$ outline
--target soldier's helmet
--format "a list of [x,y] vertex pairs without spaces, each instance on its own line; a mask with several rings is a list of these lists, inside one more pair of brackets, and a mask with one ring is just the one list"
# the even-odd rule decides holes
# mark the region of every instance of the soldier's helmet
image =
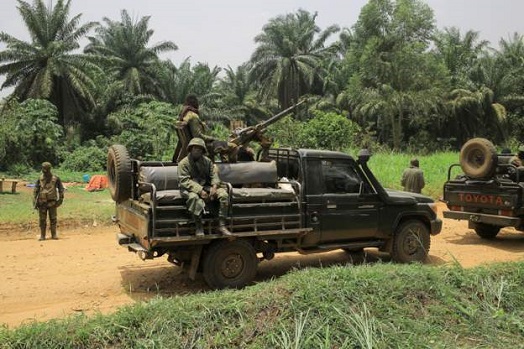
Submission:
[[192,139],[191,140],[187,147],[187,151],[189,152],[191,151],[191,147],[196,146],[198,146],[202,148],[205,154],[207,152],[205,143],[203,139],[196,137]]
[[43,162],[42,165],[42,170],[51,170],[52,166],[51,163],[47,162]]

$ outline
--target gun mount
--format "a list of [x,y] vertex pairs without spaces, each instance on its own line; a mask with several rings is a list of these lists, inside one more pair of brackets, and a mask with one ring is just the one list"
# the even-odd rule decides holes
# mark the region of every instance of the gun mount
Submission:
[[[243,146],[247,144],[252,141],[259,141],[264,148],[265,141],[270,139],[266,137],[262,137],[262,134],[266,131],[268,126],[278,121],[288,114],[297,107],[305,102],[305,99],[299,102],[284,110],[264,121],[256,125],[247,127],[234,132],[234,133],[230,141],[238,146]],[[269,147],[272,142],[270,142]]]

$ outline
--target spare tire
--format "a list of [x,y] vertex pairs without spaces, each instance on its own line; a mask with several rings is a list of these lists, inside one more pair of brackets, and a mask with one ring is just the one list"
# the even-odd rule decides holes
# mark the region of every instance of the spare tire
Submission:
[[125,146],[116,144],[110,147],[108,151],[107,168],[109,187],[112,199],[118,203],[125,201],[131,197],[132,181],[131,160],[128,152]]
[[463,171],[467,176],[474,178],[487,178],[492,176],[496,168],[498,162],[496,148],[489,140],[482,138],[473,138],[466,142],[462,147],[460,153],[460,164]]

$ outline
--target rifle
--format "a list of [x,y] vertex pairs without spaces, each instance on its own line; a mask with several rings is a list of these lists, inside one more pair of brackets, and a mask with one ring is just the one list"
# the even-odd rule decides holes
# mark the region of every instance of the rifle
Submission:
[[304,103],[306,100],[302,100],[266,120],[254,126],[247,127],[235,132],[233,138],[229,141],[239,146],[247,144],[251,141],[256,138],[258,134],[265,132],[268,126],[276,122],[285,116],[295,108]]
[[35,198],[34,197],[34,202],[33,207],[35,210],[39,208],[38,202],[39,200],[40,194],[40,190],[39,190]]

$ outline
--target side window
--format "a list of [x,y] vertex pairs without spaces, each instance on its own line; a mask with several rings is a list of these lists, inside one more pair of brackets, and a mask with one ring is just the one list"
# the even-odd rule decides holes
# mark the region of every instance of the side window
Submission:
[[359,193],[360,185],[362,181],[359,175],[355,171],[351,163],[333,160],[322,160],[322,168],[326,189],[326,193]]

